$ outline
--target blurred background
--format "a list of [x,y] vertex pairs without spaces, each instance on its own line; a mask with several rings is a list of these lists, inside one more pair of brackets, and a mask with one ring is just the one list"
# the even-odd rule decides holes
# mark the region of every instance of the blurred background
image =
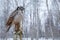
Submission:
[[23,15],[24,18],[22,26],[23,24],[23,40],[47,40],[45,39],[50,40],[60,40],[60,7],[59,3],[60,5],[60,0],[0,0],[0,40],[13,40],[13,34],[14,36],[13,32],[14,32],[13,28],[14,29],[12,24],[12,26],[8,33],[5,33],[6,29],[6,25],[5,24],[10,14],[19,6],[23,6],[25,9],[24,14],[23,12],[24,17]]

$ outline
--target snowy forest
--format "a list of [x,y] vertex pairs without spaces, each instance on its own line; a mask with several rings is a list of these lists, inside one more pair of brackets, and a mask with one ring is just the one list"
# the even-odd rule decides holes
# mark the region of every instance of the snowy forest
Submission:
[[[7,20],[12,11],[13,12],[18,6],[23,6],[25,8],[25,10],[23,14],[24,16],[23,17],[24,17],[23,23],[22,23],[22,26],[23,26],[23,37],[22,38],[23,38],[23,40],[46,40],[47,39],[47,40],[60,40],[60,5],[59,5],[60,4],[60,0],[0,0],[0,40],[6,40],[6,39],[12,40],[11,38],[13,38],[13,35],[15,35],[13,33],[15,31],[13,30],[14,28],[12,27],[10,29],[8,33],[5,33],[6,30],[6,25],[5,24]],[[12,25],[13,26],[13,25]],[[10,39],[9,38],[10,38]]]

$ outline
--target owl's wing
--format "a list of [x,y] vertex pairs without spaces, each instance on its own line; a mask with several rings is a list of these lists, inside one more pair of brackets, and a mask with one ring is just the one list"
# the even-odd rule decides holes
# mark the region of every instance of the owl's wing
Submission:
[[9,18],[6,24],[7,28],[7,32],[8,32],[14,19],[13,17],[9,17]]
[[7,29],[6,33],[7,32],[8,32],[10,28],[13,21],[14,21],[14,17],[16,16],[17,12],[17,10],[16,10],[12,12],[8,19],[6,23]]

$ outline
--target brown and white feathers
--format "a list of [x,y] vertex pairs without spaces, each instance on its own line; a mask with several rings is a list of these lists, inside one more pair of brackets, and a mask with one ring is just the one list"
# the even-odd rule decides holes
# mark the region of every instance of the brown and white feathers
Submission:
[[11,14],[8,19],[6,23],[7,29],[6,33],[7,32],[8,32],[11,26],[14,21],[17,22],[21,21],[22,19],[23,13],[22,15],[24,8],[22,7],[17,7],[17,9],[11,13]]

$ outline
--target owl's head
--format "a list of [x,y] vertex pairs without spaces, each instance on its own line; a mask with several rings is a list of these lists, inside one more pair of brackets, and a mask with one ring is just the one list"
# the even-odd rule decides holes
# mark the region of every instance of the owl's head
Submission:
[[23,10],[26,9],[22,6],[18,7],[17,6],[17,10],[25,11]]

